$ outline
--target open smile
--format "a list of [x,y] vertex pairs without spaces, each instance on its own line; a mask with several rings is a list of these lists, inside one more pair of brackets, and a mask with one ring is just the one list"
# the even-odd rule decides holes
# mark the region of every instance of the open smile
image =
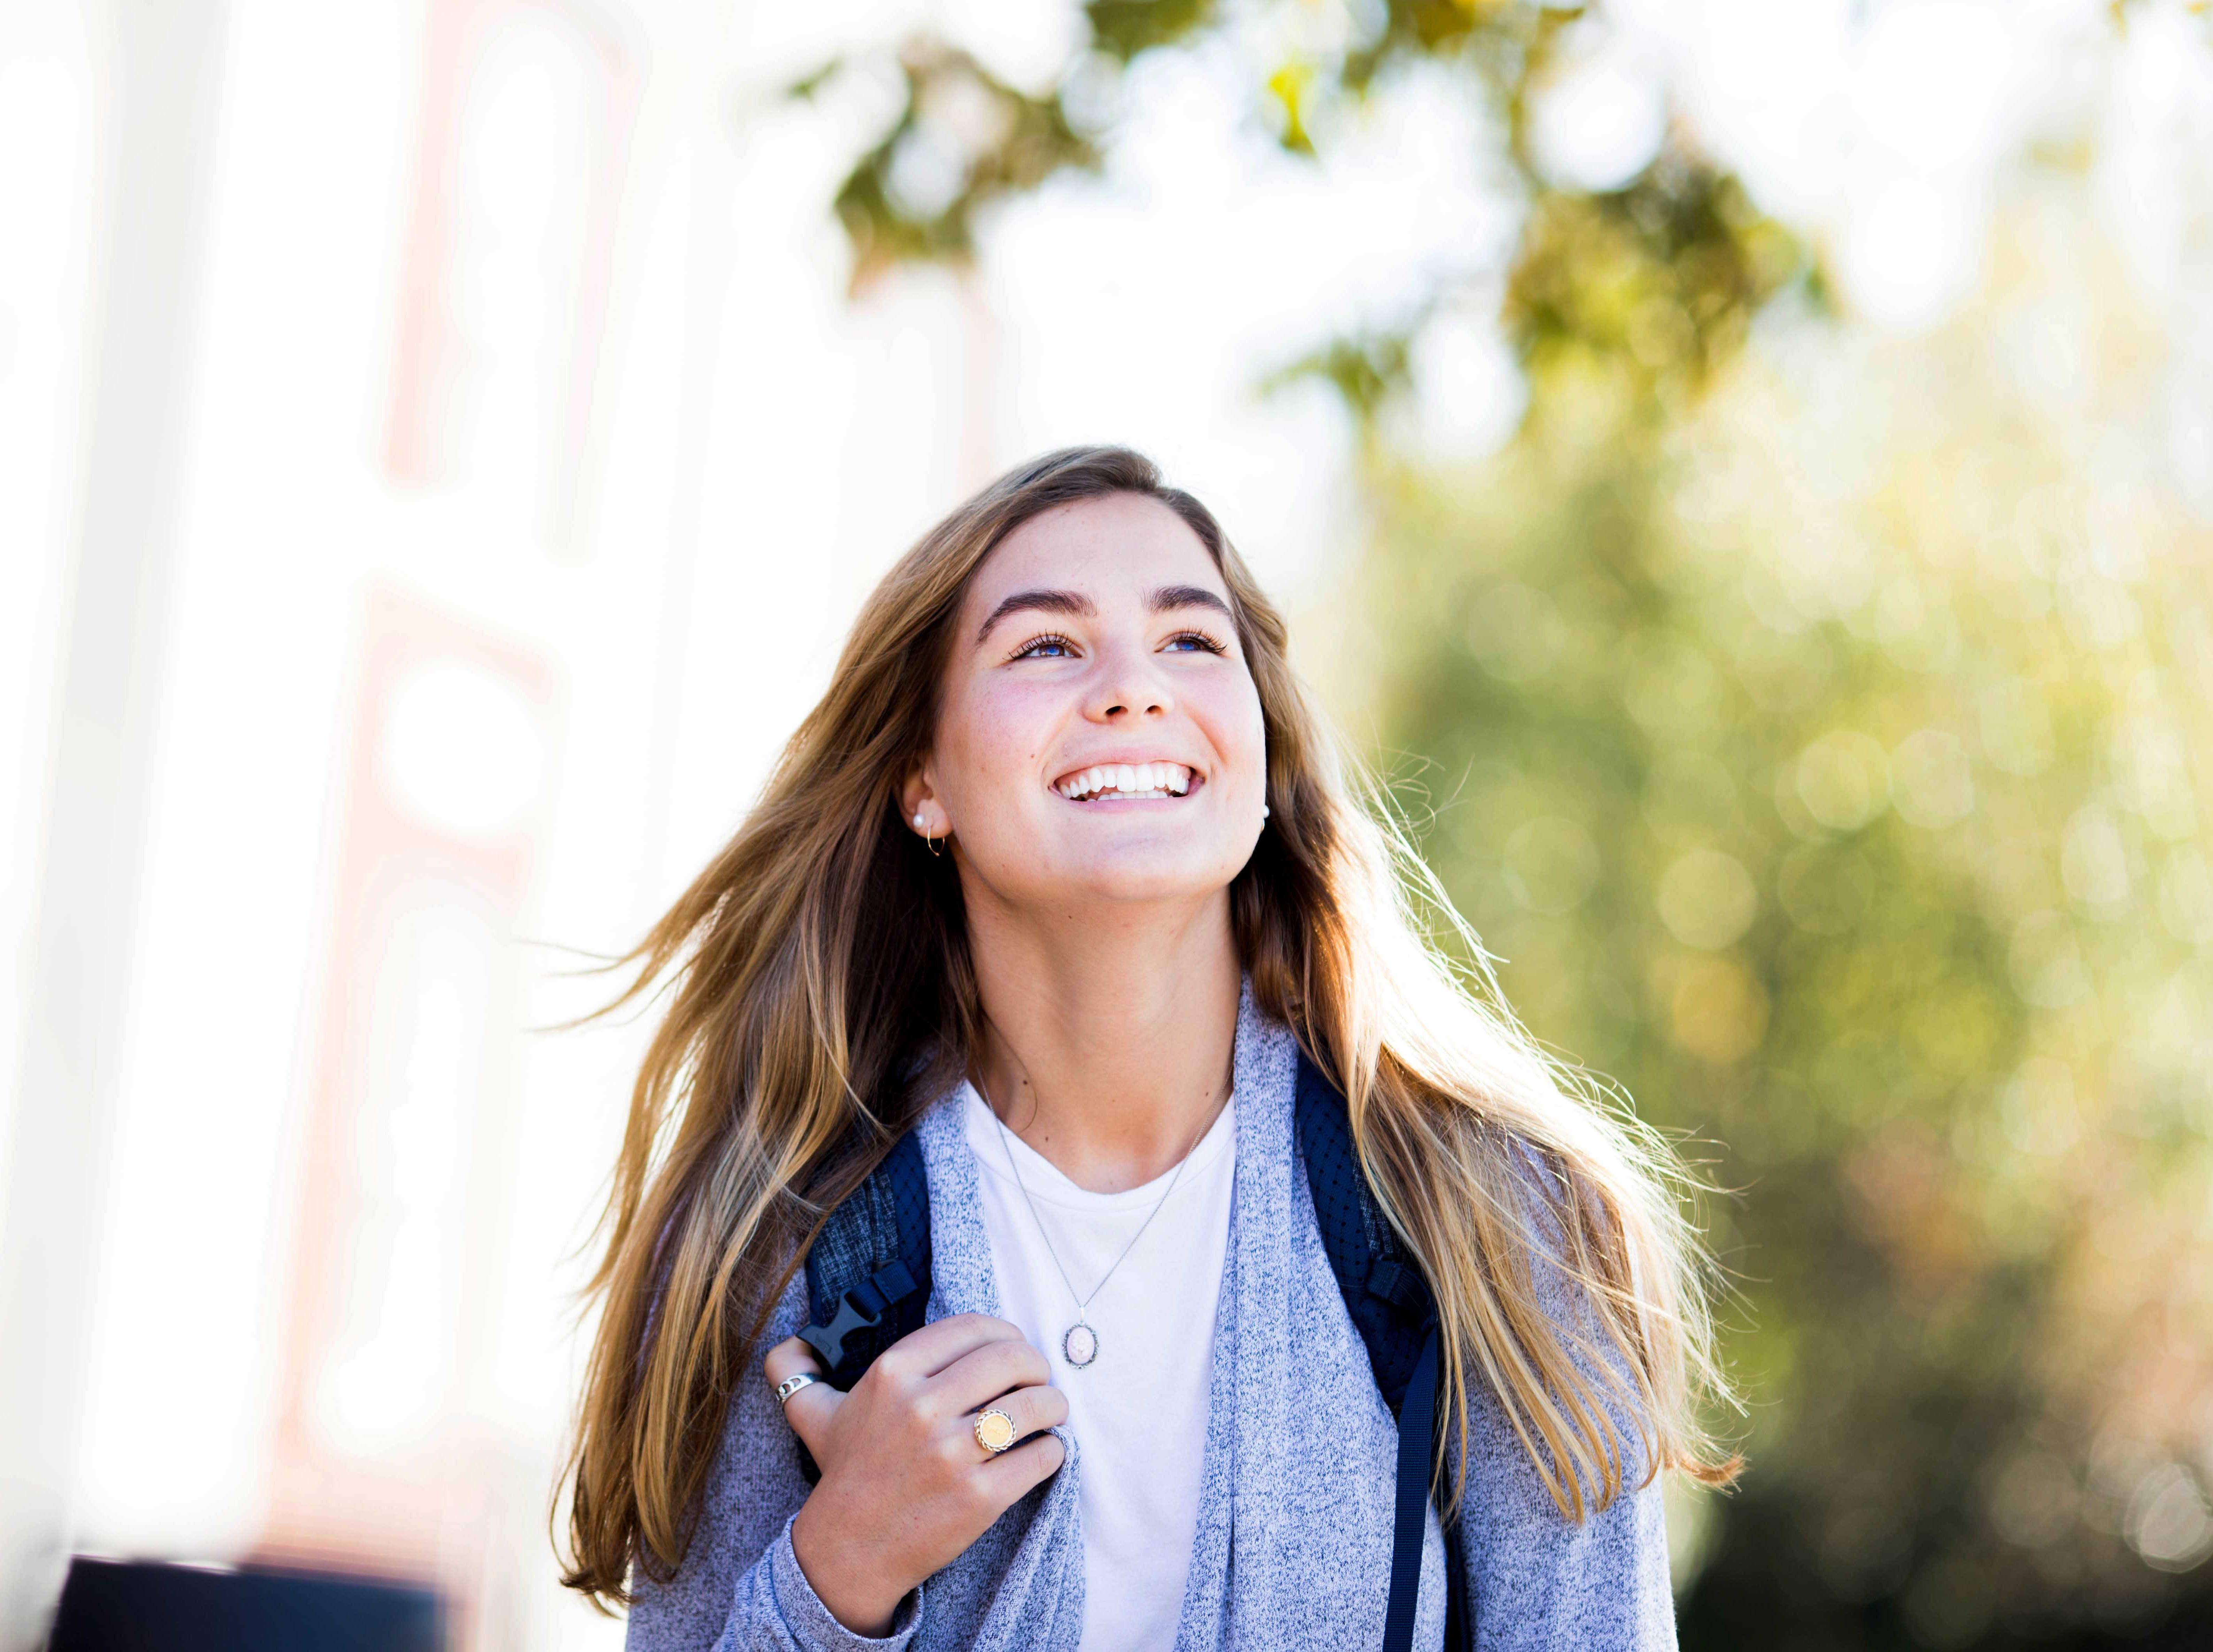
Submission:
[[1166,761],[1149,761],[1130,764],[1104,764],[1073,771],[1053,782],[1053,790],[1072,802],[1088,803],[1118,801],[1164,800],[1185,797],[1204,783],[1203,775],[1185,765]]

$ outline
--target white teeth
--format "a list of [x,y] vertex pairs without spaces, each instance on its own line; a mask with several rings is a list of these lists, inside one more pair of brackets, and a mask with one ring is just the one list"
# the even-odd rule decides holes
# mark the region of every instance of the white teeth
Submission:
[[1055,789],[1073,801],[1100,794],[1131,798],[1182,796],[1189,793],[1192,772],[1181,765],[1164,763],[1100,765],[1070,777]]

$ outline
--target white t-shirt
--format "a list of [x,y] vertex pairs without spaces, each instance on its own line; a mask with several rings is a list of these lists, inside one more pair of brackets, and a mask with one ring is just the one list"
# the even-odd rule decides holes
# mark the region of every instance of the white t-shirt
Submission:
[[[1163,1204],[1174,1169],[1146,1185],[1113,1194],[1082,1190],[1010,1131],[1004,1133],[972,1084],[962,1097],[966,1137],[979,1166],[978,1186],[1003,1314],[1047,1356],[1054,1385],[1065,1394],[1081,1459],[1079,1503],[1085,1543],[1086,1612],[1080,1652],[1127,1652],[1171,1646],[1175,1637],[1192,1547],[1206,1440],[1215,1320],[1225,1259],[1235,1160],[1234,1095],[1186,1161]],[[1160,1210],[1082,1314],[1099,1339],[1094,1361],[1080,1369],[1067,1363],[1061,1338],[1077,1317],[1077,1303],[1039,1234],[1039,1218],[1076,1292],[1091,1293],[1157,1204]],[[1034,1217],[1009,1167],[1009,1150],[1037,1211]]]

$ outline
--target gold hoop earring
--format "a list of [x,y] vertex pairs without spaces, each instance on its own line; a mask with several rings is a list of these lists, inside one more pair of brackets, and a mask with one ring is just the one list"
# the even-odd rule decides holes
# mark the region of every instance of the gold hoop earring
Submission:
[[934,837],[924,838],[933,858],[942,857],[939,838]]

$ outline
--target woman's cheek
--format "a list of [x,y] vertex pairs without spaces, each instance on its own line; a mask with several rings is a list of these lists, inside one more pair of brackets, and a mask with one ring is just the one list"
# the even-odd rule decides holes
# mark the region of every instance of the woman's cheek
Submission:
[[966,783],[962,789],[998,796],[1026,766],[1035,766],[1030,754],[1039,748],[1013,696],[982,693],[964,706],[963,725],[944,746]]
[[1249,771],[1263,783],[1265,780],[1265,719],[1257,701],[1241,696],[1236,703],[1223,705],[1210,733],[1220,731],[1215,743],[1224,757],[1239,771]]

